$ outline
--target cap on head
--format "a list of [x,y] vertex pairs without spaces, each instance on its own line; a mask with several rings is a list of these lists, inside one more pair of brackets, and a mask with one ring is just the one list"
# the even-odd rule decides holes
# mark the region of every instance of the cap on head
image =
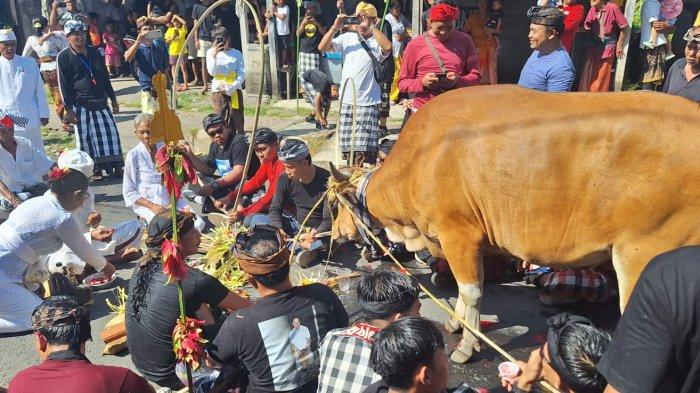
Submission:
[[64,28],[64,33],[68,36],[72,34],[76,34],[77,33],[86,31],[87,29],[86,25],[81,21],[77,20],[70,20],[65,23]]
[[215,125],[221,124],[223,123],[223,119],[217,114],[208,114],[203,120],[203,127],[205,131],[211,127]]
[[274,143],[278,141],[278,135],[269,128],[262,128],[257,130],[256,134],[254,139],[256,144],[264,144],[269,145]]
[[357,4],[355,11],[355,15],[360,15],[358,14],[363,13],[368,17],[375,17],[375,19],[378,15],[377,10],[374,5],[362,1]]
[[285,143],[280,148],[278,154],[279,158],[283,161],[299,161],[304,159],[310,155],[309,147],[302,141],[297,139],[287,139]]
[[433,22],[457,21],[459,15],[459,10],[457,7],[446,2],[442,2],[431,7],[429,17],[428,19]]
[[528,18],[530,18],[530,23],[540,25],[551,27],[562,33],[564,26],[564,15],[562,11],[555,7],[547,7],[533,6],[528,9],[527,14]]
[[700,26],[696,26],[688,29],[688,30],[683,37],[684,40],[689,42],[693,42],[700,43]]
[[72,150],[67,150],[60,154],[57,160],[57,165],[62,168],[71,168],[82,172],[88,178],[93,175],[94,162],[88,154],[78,149],[70,149]]
[[6,28],[8,29],[1,29],[0,32],[0,42],[17,41],[17,38],[14,32],[11,28]]

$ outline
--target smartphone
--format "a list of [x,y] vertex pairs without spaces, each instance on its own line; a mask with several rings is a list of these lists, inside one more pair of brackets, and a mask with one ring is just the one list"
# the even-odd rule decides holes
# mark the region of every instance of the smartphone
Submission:
[[220,36],[215,38],[215,44],[224,44],[224,40],[225,41],[224,37]]
[[162,40],[163,38],[162,32],[159,30],[150,30],[145,36],[148,41]]
[[57,7],[61,8],[65,8],[66,7],[66,3],[62,2],[63,3],[59,3],[58,2]]
[[347,16],[343,18],[343,24],[346,25],[356,25],[361,23],[360,18],[356,16]]
[[447,73],[445,72],[438,72],[440,73],[436,73],[436,75],[438,79],[438,81],[444,81],[446,79]]

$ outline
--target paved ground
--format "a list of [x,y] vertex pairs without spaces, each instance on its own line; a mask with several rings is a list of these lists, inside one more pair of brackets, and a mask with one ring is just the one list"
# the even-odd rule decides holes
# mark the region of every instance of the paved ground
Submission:
[[[485,326],[488,336],[519,359],[526,359],[528,351],[542,343],[546,336],[545,318],[562,311],[570,311],[590,317],[600,326],[612,328],[618,316],[616,301],[600,305],[583,305],[565,308],[544,306],[536,299],[534,289],[525,285],[512,275],[507,274],[501,283],[486,283],[482,309],[482,320],[496,321]],[[492,349],[485,347],[466,365],[451,365],[451,386],[465,381],[475,387],[483,387],[493,391],[502,391],[498,384],[496,365],[501,361]],[[0,386],[5,386],[17,372],[38,362],[33,346],[33,335],[17,335],[0,338]],[[134,368],[127,352],[118,356],[101,356],[103,346],[98,334],[110,318],[109,311],[105,304],[105,299],[114,299],[114,289],[94,293],[95,304],[91,309],[93,336],[95,340],[87,344],[87,356],[96,363]],[[101,210],[104,225],[108,225],[132,218],[134,214],[124,206],[121,194],[121,183],[113,180],[108,180],[93,185],[97,202],[104,201],[107,205]],[[319,138],[326,134],[314,131],[300,116],[264,117],[260,123],[286,135],[307,138]],[[327,266],[332,269],[344,267],[353,269],[378,267],[362,263],[352,245],[344,245],[331,259]],[[137,108],[123,106],[123,113],[116,116],[125,152],[136,144],[130,121],[139,112]],[[120,80],[114,83],[121,104],[138,102],[138,89],[132,81]],[[446,318],[444,312],[424,295],[421,300],[423,315],[442,323]],[[205,113],[192,111],[179,114],[185,130],[198,127]],[[351,292],[340,294],[353,319],[358,317],[356,301]],[[118,266],[119,285],[125,285],[131,275],[134,264]],[[334,153],[330,146],[320,146],[316,155],[317,161],[329,161]],[[452,304],[455,302],[455,290],[442,291],[435,289],[436,295]],[[202,153],[207,145],[206,136],[199,132],[195,144]],[[430,288],[429,275],[425,269],[416,271],[418,278]],[[394,108],[390,125],[399,125],[402,113],[399,108]],[[279,103],[274,106],[283,110],[294,109],[296,104],[292,101]],[[458,336],[445,333],[449,348],[456,346]],[[292,274],[294,280],[299,280],[300,268],[294,267]],[[316,272],[322,270],[327,265],[318,265],[309,269]],[[246,117],[248,127],[252,127],[252,118]],[[246,98],[246,105],[251,106],[253,101]],[[56,119],[52,119],[52,125],[57,125]]]

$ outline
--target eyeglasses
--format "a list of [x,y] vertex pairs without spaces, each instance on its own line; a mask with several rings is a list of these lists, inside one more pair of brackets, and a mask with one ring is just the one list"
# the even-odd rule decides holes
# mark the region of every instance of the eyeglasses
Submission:
[[693,31],[697,29],[696,27],[690,27],[692,28],[688,29],[683,38],[686,41],[694,41],[698,43],[700,43],[700,32],[693,33]]
[[216,129],[209,131],[211,130],[207,130],[206,132],[209,137],[214,137],[215,135],[223,133],[225,130],[224,126],[221,126]]

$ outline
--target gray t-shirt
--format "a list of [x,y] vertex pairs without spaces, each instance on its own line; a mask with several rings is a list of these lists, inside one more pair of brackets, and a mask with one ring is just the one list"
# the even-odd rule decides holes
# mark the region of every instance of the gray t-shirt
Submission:
[[666,93],[683,97],[694,101],[700,103],[700,75],[695,77],[688,82],[684,69],[687,63],[685,58],[683,58],[678,60],[671,66],[662,91]]

